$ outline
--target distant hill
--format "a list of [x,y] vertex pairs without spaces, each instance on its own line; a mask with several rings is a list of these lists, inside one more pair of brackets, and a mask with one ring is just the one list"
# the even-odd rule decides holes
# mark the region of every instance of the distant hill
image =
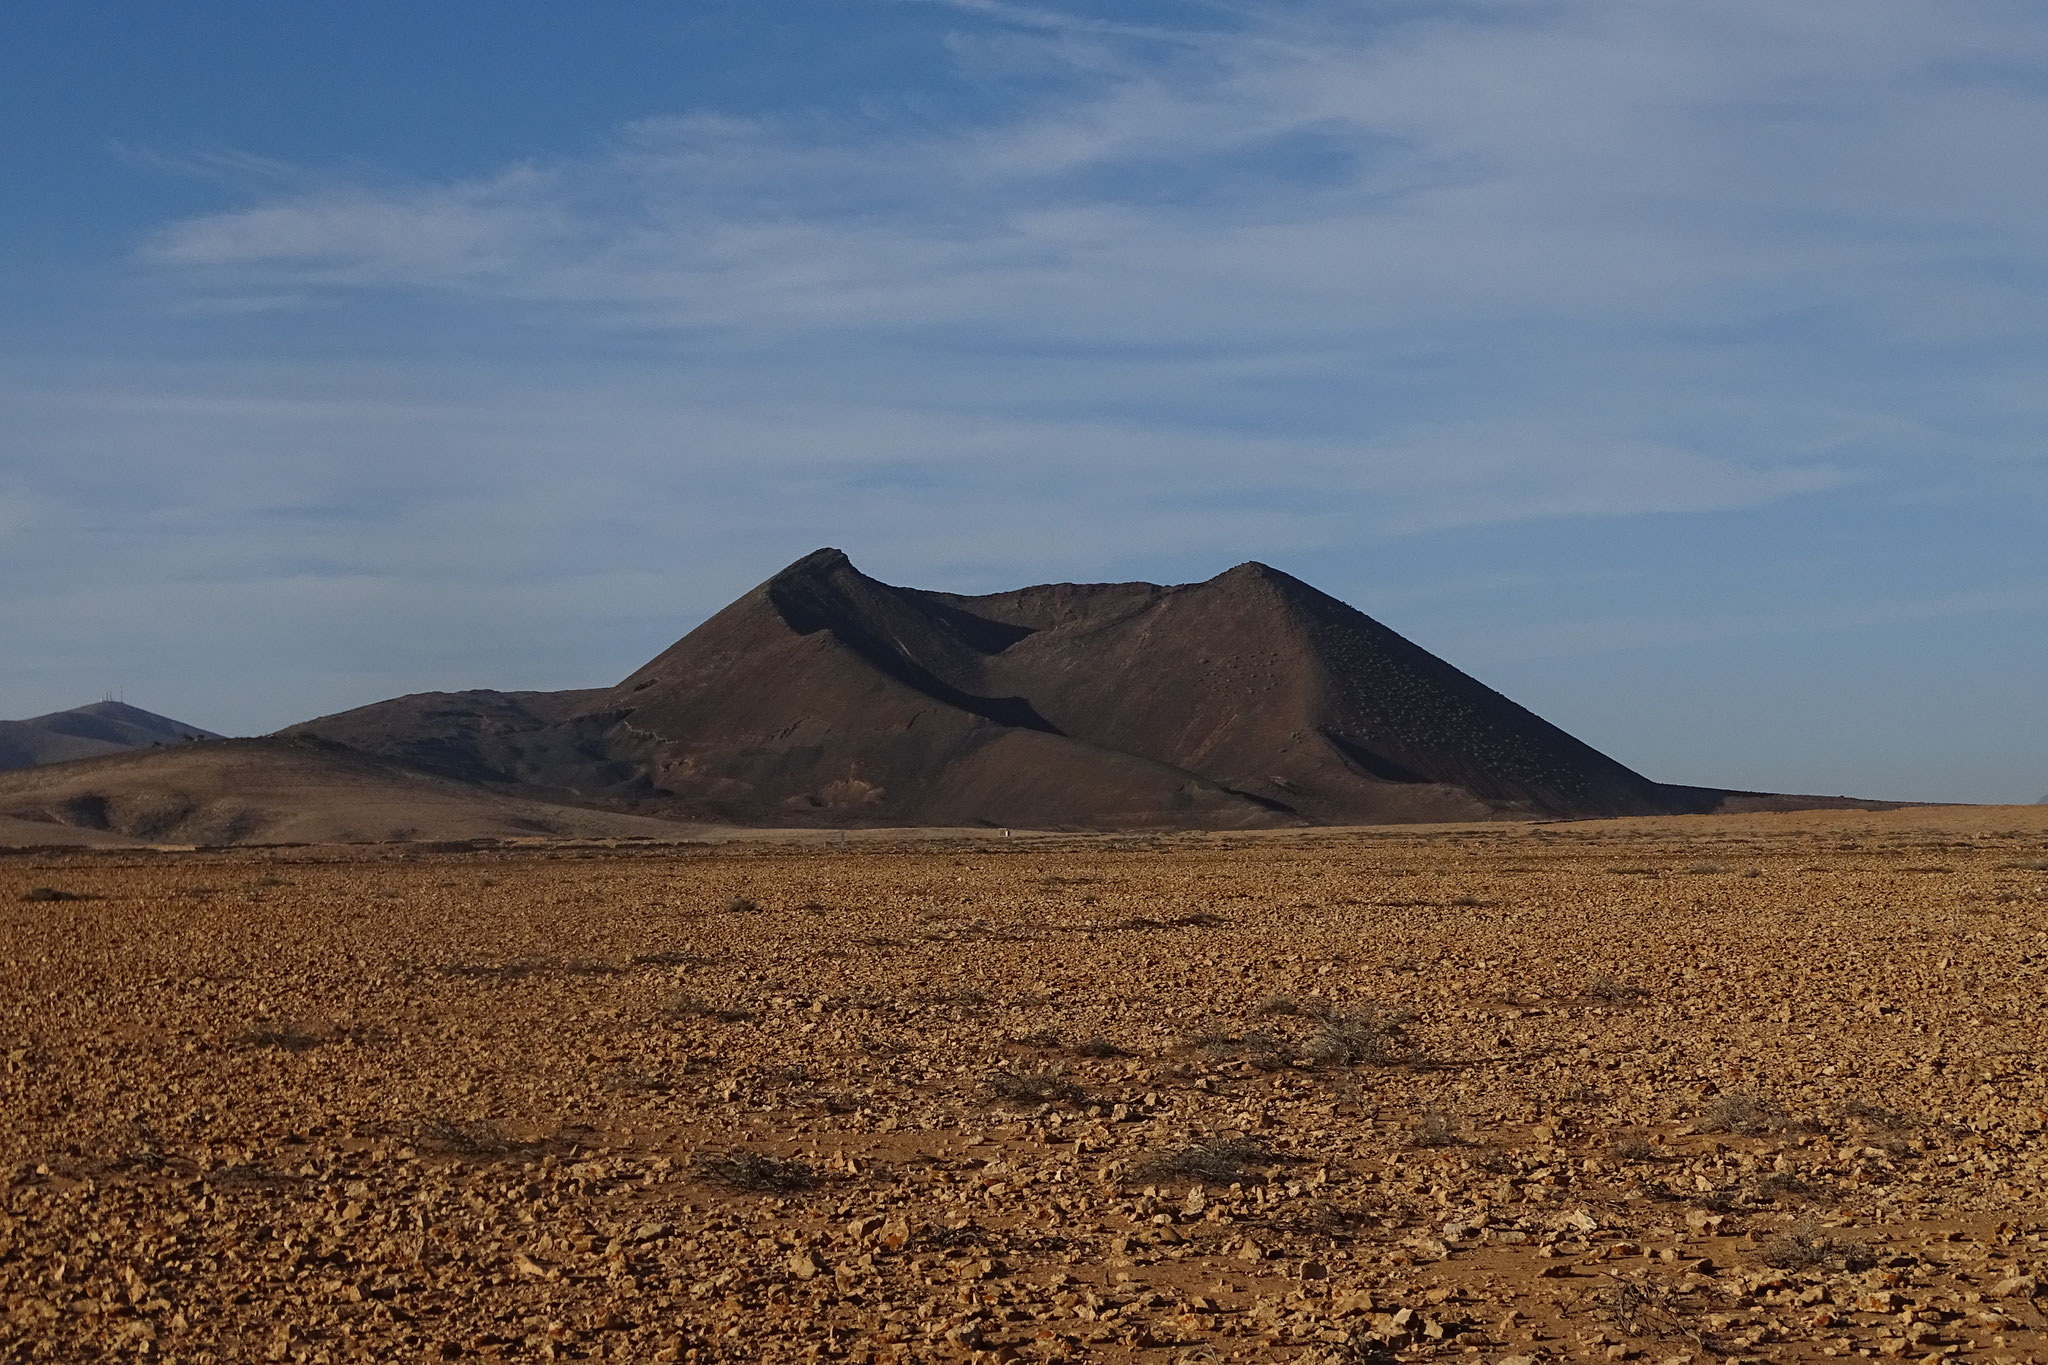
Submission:
[[404,697],[294,726],[283,734],[315,737],[468,781],[523,787],[552,799],[604,801],[670,817],[740,824],[1214,828],[1533,817],[1567,818],[1864,804],[1839,799],[1777,797],[1660,784],[1607,757],[1342,602],[1270,567],[1248,563],[1197,585],[1058,583],[975,597],[891,586],[861,574],[839,550],[819,550],[747,593],[615,687],[575,693],[440,692]]
[[119,702],[105,701],[21,721],[0,721],[0,771],[222,737],[212,732]]
[[260,739],[139,751],[0,774],[0,844],[124,844],[335,843],[551,836],[674,839],[690,833],[689,827],[639,816],[551,804],[515,791],[485,789],[316,741]]

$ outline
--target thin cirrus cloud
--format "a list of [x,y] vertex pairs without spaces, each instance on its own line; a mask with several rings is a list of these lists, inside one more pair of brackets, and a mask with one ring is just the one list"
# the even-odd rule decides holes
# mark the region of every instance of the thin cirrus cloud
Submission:
[[[205,273],[225,293],[253,279],[325,287],[444,289],[517,301],[579,303],[672,327],[933,327],[974,322],[1002,336],[1156,344],[1322,334],[1355,337],[1414,325],[1528,317],[1655,326],[1750,322],[1775,310],[1917,303],[1926,277],[1964,279],[2010,255],[2038,259],[2048,188],[2016,171],[2048,151],[2042,92],[2019,83],[2013,28],[2048,49],[2048,22],[1986,28],[1981,4],[1940,12],[1898,3],[1714,7],[1669,4],[1474,5],[1372,24],[1283,9],[1288,21],[1189,34],[1180,48],[1096,35],[1088,26],[1038,41],[962,36],[953,47],[966,72],[998,82],[1026,45],[1039,65],[1064,56],[1068,81],[967,126],[896,117],[749,119],[699,113],[636,122],[587,159],[525,164],[430,186],[331,183],[168,226],[145,248],[151,262]],[[1230,306],[1249,297],[1270,305],[1248,319]]]
[[[702,111],[640,120],[590,153],[423,185],[341,177],[162,227],[142,256],[226,308],[411,293],[572,329],[660,335],[741,390],[729,346],[812,348],[801,374],[815,404],[857,388],[841,419],[888,411],[906,447],[935,422],[1099,439],[1105,415],[1127,438],[1104,458],[1149,467],[1152,446],[1223,427],[1279,486],[1340,496],[1368,484],[1396,507],[1393,527],[1742,507],[1898,474],[1936,451],[1999,454],[2002,392],[1952,431],[1941,391],[1901,415],[1887,366],[1925,386],[1956,349],[2039,328],[2044,188],[2010,168],[2041,163],[2048,141],[2043,92],[2020,79],[2029,51],[2048,56],[2048,23],[2013,5],[1578,3],[1395,7],[1372,19],[1333,5],[1191,10],[1209,23],[1168,31],[998,4],[951,4],[956,75],[1016,95],[973,120],[922,120],[910,109],[746,119]],[[1064,356],[1087,355],[1092,410],[1062,416]],[[954,394],[997,389],[977,413],[926,391],[934,367]],[[1556,436],[1598,426],[1588,451]],[[769,435],[786,396],[755,417]],[[835,346],[899,363],[849,361]]]

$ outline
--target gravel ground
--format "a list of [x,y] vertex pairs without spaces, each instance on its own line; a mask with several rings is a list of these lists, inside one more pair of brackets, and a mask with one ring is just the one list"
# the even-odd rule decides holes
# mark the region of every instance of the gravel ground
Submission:
[[295,847],[214,852],[12,851],[0,869],[0,1360],[1154,1361],[2048,1359],[2048,1229],[2043,987],[2048,983],[2048,812],[2006,808],[1169,838],[1059,837],[596,845]]

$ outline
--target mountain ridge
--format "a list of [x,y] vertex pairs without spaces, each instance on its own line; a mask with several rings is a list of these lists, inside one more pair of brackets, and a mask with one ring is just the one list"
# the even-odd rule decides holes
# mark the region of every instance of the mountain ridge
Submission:
[[803,557],[739,597],[614,686],[568,693],[433,693],[393,699],[287,728],[451,776],[679,818],[754,824],[1255,828],[1259,826],[1700,813],[1740,803],[1835,804],[1838,799],[1781,797],[1657,783],[1604,755],[1344,602],[1266,564],[1248,561],[1199,584],[1043,584],[976,596],[894,586],[864,575],[842,551],[826,547]]
[[224,738],[218,734],[114,700],[103,701],[19,721],[0,721],[0,771],[116,754],[165,745]]

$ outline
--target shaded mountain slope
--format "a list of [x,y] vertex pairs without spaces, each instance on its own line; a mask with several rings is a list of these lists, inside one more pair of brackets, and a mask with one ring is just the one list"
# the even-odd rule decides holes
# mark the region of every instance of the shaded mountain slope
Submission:
[[612,790],[645,796],[652,790],[633,767],[607,756],[603,746],[604,725],[593,726],[578,719],[578,710],[609,693],[609,688],[552,692],[478,690],[411,694],[288,727],[282,737],[315,737],[441,775],[495,784],[515,783],[564,792],[589,794]]
[[105,701],[21,721],[0,721],[0,771],[101,756],[166,745],[221,738],[215,733],[115,701]]
[[1639,814],[1705,808],[1712,796],[1688,797],[1630,771],[1336,599],[1265,565],[1246,564],[1204,583],[1165,589],[1144,585],[1043,589],[947,602],[1032,631],[987,663],[988,685],[1028,695],[1062,732],[1185,769],[1320,821],[1449,817],[1462,804],[1469,819],[1497,811],[1581,815]]
[[517,791],[492,790],[427,774],[337,746],[271,739],[237,740],[136,752],[0,774],[0,842],[205,844],[333,842],[535,836],[675,838],[689,831],[666,821],[542,802]]
[[[313,735],[446,774],[679,816],[742,823],[1226,827],[1679,813],[1721,809],[1735,793],[1658,784],[1603,755],[1345,604],[1265,565],[1246,564],[1198,585],[1055,584],[975,597],[895,587],[865,576],[835,549],[809,555],[732,603],[615,687],[580,693],[444,693],[402,698],[296,726],[288,733]],[[1744,797],[1790,808],[1818,800]]]

